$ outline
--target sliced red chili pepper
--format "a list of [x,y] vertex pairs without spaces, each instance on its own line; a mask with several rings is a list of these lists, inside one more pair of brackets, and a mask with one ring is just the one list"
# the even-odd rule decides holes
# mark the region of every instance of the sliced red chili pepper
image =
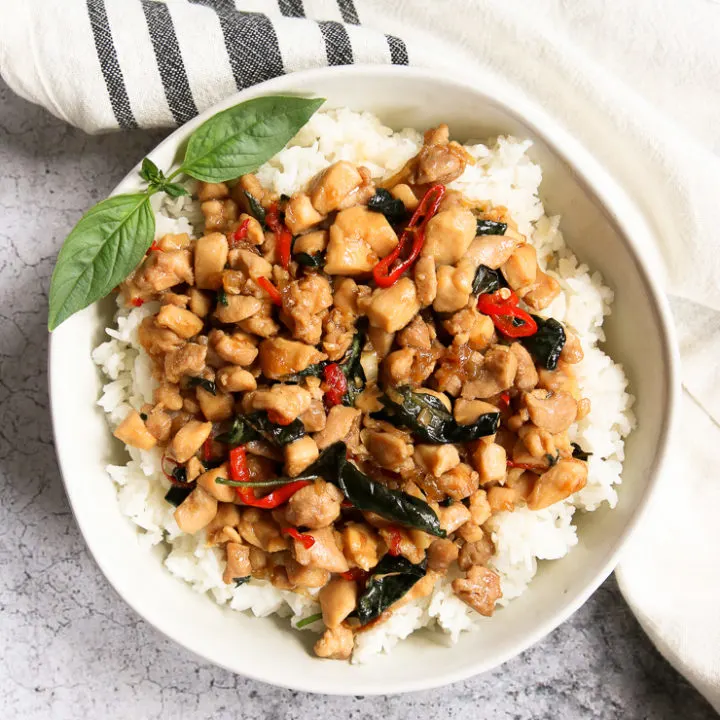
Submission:
[[500,409],[507,409],[510,404],[510,393],[506,391],[500,394],[498,401]]
[[149,249],[149,252],[158,251],[160,251],[159,245],[158,245],[157,241],[153,241]]
[[209,437],[204,441],[202,448],[203,460],[207,462],[211,460],[213,452],[212,439],[213,438]]
[[537,471],[542,473],[546,471],[548,468],[544,466],[535,464],[515,462],[515,461],[508,459],[507,462],[507,467],[533,471]]
[[[426,225],[436,212],[446,190],[445,186],[438,184],[428,189],[415,211],[407,227],[403,230],[396,248],[373,268],[373,277],[377,286],[383,288],[391,287],[412,265],[419,255],[424,243]],[[398,259],[406,250],[412,236],[412,243],[409,254],[406,259],[394,265]]]
[[268,279],[263,276],[259,276],[256,280],[257,285],[263,289],[267,293],[274,304],[278,306],[282,306],[282,296],[280,292]]
[[340,574],[343,579],[353,581],[358,581],[362,582],[366,580],[370,573],[358,567],[353,567],[349,571],[341,573]]
[[265,221],[267,225],[274,234],[276,239],[276,246],[280,263],[283,268],[287,269],[289,265],[291,255],[292,235],[286,226],[280,219],[279,209],[277,203],[273,203],[266,212]]
[[351,502],[344,498],[341,502],[341,507],[345,509],[348,509],[354,507],[354,506]]
[[388,532],[390,536],[389,541],[389,546],[388,551],[390,555],[394,556],[398,556],[401,554],[401,550],[402,536],[399,530],[395,528],[388,528]]
[[239,498],[244,504],[255,507],[267,509],[273,509],[287,502],[297,491],[311,484],[311,480],[299,480],[287,484],[279,488],[260,498],[256,498],[253,487],[241,487],[237,488]]
[[481,294],[478,298],[477,309],[491,318],[496,328],[504,335],[510,338],[519,338],[534,335],[537,331],[537,323],[527,312],[518,307],[519,299],[515,293],[511,291],[508,297],[506,288],[491,294]]
[[246,451],[243,446],[238,446],[231,449],[229,455],[229,461],[230,479],[236,482],[250,482],[250,477],[247,465]]
[[300,533],[296,528],[289,527],[281,528],[281,533],[289,535],[294,539],[302,543],[302,544],[306,549],[310,549],[315,543],[315,538],[310,535]]
[[145,301],[141,298],[132,298],[131,303],[134,307],[141,307],[144,303]]
[[248,231],[250,222],[250,218],[246,218],[234,232],[232,238],[231,247],[248,237]]
[[324,367],[323,371],[325,383],[328,389],[325,389],[324,400],[325,405],[328,409],[334,406],[342,404],[343,397],[347,391],[347,379],[338,363],[330,363]]
[[268,420],[273,423],[284,426],[288,425],[293,421],[286,418],[286,417],[276,411],[272,410],[268,410],[267,413]]

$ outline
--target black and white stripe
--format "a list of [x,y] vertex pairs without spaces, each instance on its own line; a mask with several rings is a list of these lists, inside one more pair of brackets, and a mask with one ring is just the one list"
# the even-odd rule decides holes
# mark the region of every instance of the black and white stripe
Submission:
[[[288,72],[315,67],[370,63],[409,64],[408,50],[403,39],[363,25],[360,4],[355,0],[187,0],[164,3],[157,0],[66,0],[79,4],[85,13],[95,58],[90,57],[100,69],[94,88],[98,129],[165,126],[171,123],[182,124],[230,93]],[[98,83],[104,83],[107,98],[96,98],[103,89]]]

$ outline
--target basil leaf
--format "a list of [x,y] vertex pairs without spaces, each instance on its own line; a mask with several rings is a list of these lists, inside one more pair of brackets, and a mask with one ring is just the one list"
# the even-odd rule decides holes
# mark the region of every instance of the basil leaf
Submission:
[[233,421],[228,431],[218,435],[215,439],[219,442],[227,444],[234,447],[259,439],[259,434],[245,422],[242,416],[236,416]]
[[142,161],[141,169],[139,173],[140,177],[148,183],[152,183],[162,179],[164,175],[153,161],[146,157]]
[[187,382],[187,386],[191,388],[199,386],[211,394],[216,395],[216,384],[215,382],[202,377],[190,377]]
[[246,191],[242,191],[247,200],[249,212],[255,219],[259,221],[262,226],[265,228],[266,212],[258,200],[250,193]]
[[343,404],[353,406],[358,395],[364,390],[366,383],[366,378],[364,370],[360,361],[361,351],[365,341],[366,326],[363,322],[366,318],[359,318],[357,331],[354,336],[350,347],[339,365],[347,381],[347,389],[343,397]]
[[296,419],[288,425],[281,425],[273,423],[269,420],[266,411],[259,411],[247,415],[235,417],[231,429],[215,438],[220,442],[235,446],[263,438],[275,446],[281,447],[295,441],[305,435],[304,425],[300,419]]
[[297,253],[292,258],[299,264],[305,267],[314,268],[322,268],[324,265],[324,258],[322,253],[313,254],[305,253]]
[[507,229],[507,225],[508,224],[489,220],[477,219],[476,231],[476,235],[504,235]]
[[566,335],[563,325],[553,318],[545,319],[535,315],[531,315],[537,324],[538,328],[537,332],[530,336],[521,338],[519,340],[541,366],[551,371],[556,370],[559,358],[566,341]]
[[356,614],[362,626],[378,617],[387,609],[400,599],[421,579],[427,574],[427,559],[416,565],[401,556],[394,557],[386,554],[373,569],[364,591],[358,598]]
[[159,189],[163,190],[165,193],[174,198],[181,196],[186,196],[190,193],[182,186],[178,184],[174,183],[163,183]]
[[572,457],[584,461],[588,461],[589,457],[593,455],[593,453],[584,451],[580,445],[573,442],[571,444],[573,448]]
[[440,444],[451,443],[464,443],[494,434],[498,429],[500,418],[500,412],[483,413],[473,424],[463,425],[457,423],[440,399],[428,393],[413,392],[409,387],[403,386],[391,389],[379,398],[387,411],[371,414],[394,425],[408,427],[416,437],[424,442]]
[[248,576],[232,578],[232,580],[234,583],[234,587],[237,588],[250,581],[250,577],[248,574]]
[[344,442],[337,442],[327,448],[315,462],[302,473],[301,478],[321,476],[327,481],[337,486],[354,506],[360,510],[373,512],[388,520],[410,527],[419,529],[439,537],[445,537],[446,533],[441,527],[437,515],[425,501],[398,490],[393,490],[373,480],[346,459],[347,448]]
[[217,291],[216,298],[218,303],[224,306],[228,306],[229,304],[227,294],[223,287]]
[[130,274],[141,261],[153,239],[155,227],[154,217],[147,194],[125,194],[112,197],[97,204],[84,215],[66,239],[59,253],[52,277],[49,298],[48,327],[51,332],[69,317],[106,295]]
[[505,281],[502,275],[498,270],[494,270],[484,265],[479,265],[475,274],[472,286],[472,294],[476,295],[492,293],[505,286]]
[[395,199],[388,190],[380,188],[372,198],[368,201],[367,208],[371,211],[382,213],[391,225],[399,224],[405,219],[408,214],[404,204],[401,199]]
[[189,141],[181,171],[197,179],[208,182],[221,182],[233,179],[253,171],[281,150],[306,123],[325,100],[321,98],[310,99],[282,96],[267,96],[253,99],[230,108],[215,115],[202,124],[192,135]]
[[188,487],[188,488],[177,486],[172,486],[167,492],[164,499],[171,504],[177,507],[183,502],[192,491],[193,487]]

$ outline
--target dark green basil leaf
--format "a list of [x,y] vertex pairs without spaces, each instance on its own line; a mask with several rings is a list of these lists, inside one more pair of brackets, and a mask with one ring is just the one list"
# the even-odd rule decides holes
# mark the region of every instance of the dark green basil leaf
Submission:
[[259,435],[275,446],[284,446],[304,436],[305,434],[304,426],[301,420],[297,419],[287,425],[281,425],[273,423],[269,420],[266,411],[258,411],[242,417],[243,421]]
[[593,453],[584,451],[579,444],[575,443],[571,443],[573,450],[572,457],[586,462]]
[[416,583],[426,575],[427,569],[427,559],[416,565],[401,556],[385,555],[373,569],[364,590],[358,599],[356,614],[361,624],[364,625],[378,617],[386,610],[405,595]]
[[187,484],[187,471],[184,465],[176,465],[172,472],[172,476],[176,482],[180,483]]
[[301,265],[310,268],[322,268],[324,265],[324,258],[322,253],[313,254],[305,253],[298,253],[293,255],[293,259]]
[[244,191],[243,193],[247,200],[248,204],[249,214],[253,216],[265,228],[266,212],[260,203],[251,193]]
[[226,291],[222,288],[217,291],[217,295],[216,295],[218,303],[224,306],[228,306],[228,300]]
[[506,284],[502,275],[498,270],[494,270],[484,265],[480,265],[477,269],[474,278],[472,286],[472,294],[476,295],[492,293],[505,286]]
[[362,348],[365,342],[366,326],[366,318],[362,317],[358,322],[357,328],[350,347],[339,365],[347,381],[347,390],[343,397],[343,404],[353,406],[358,395],[364,390],[366,383],[366,377],[360,359]]
[[234,587],[237,588],[241,586],[250,581],[250,576],[245,576],[243,577],[231,578],[234,583]]
[[553,318],[545,319],[535,315],[531,315],[537,324],[538,328],[537,332],[530,336],[521,338],[520,341],[540,365],[548,370],[555,370],[561,353],[566,341],[566,335],[563,325]]
[[190,388],[199,386],[211,394],[216,395],[216,386],[215,382],[202,377],[190,377],[187,382],[187,384]]
[[259,439],[260,435],[251,427],[247,424],[242,416],[236,416],[233,420],[228,430],[216,436],[216,441],[235,447]]
[[407,427],[421,441],[431,443],[464,443],[494,434],[498,429],[500,418],[500,412],[491,412],[483,414],[473,424],[463,425],[457,423],[440,399],[428,393],[415,392],[408,387],[403,386],[389,390],[379,399],[386,409],[382,414],[373,413],[373,417],[377,416],[397,426]]
[[388,190],[380,188],[372,198],[368,201],[367,208],[371,211],[382,213],[391,225],[399,224],[406,218],[408,214],[404,204],[401,199],[395,199]]
[[147,193],[116,195],[97,204],[85,214],[66,239],[59,253],[52,277],[49,299],[48,328],[52,331],[70,316],[108,294],[134,270],[141,261],[153,240],[155,225],[154,217]]
[[142,162],[139,174],[142,179],[149,183],[156,182],[163,179],[164,175],[153,161],[146,157]]
[[164,499],[171,504],[177,507],[183,502],[192,491],[194,484],[193,482],[192,487],[186,487],[188,488],[173,485],[167,492]]
[[393,490],[373,480],[352,463],[347,461],[347,448],[344,442],[337,442],[327,448],[316,461],[303,472],[302,477],[321,477],[337,486],[354,507],[360,510],[373,512],[388,520],[405,526],[419,529],[439,537],[445,537],[445,531],[441,529],[438,517],[429,505],[420,499],[398,490]]
[[477,219],[476,231],[476,235],[504,235],[507,229],[507,225],[508,224],[489,220]]
[[285,96],[269,96],[252,99],[216,114],[194,131],[189,141],[181,171],[195,178],[208,182],[223,182],[253,171],[281,150],[306,123],[325,100],[320,98],[310,99]]

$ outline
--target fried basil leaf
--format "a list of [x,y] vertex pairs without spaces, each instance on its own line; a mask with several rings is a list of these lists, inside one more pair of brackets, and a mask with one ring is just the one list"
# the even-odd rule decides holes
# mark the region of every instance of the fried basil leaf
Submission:
[[216,298],[218,303],[224,306],[228,306],[229,303],[226,291],[222,288],[217,291]]
[[457,423],[440,399],[428,393],[413,392],[409,387],[403,386],[389,390],[379,399],[386,409],[381,414],[373,413],[373,417],[380,417],[394,425],[407,427],[420,441],[439,444],[468,442],[486,436],[492,435],[497,431],[500,419],[500,412],[483,413],[473,424],[463,425]]
[[521,342],[539,364],[549,371],[556,370],[559,358],[566,341],[566,335],[563,325],[553,318],[545,319],[535,315],[531,315],[537,324],[539,330],[531,336],[520,338]]
[[416,565],[401,556],[385,555],[372,571],[364,590],[358,599],[356,614],[361,624],[364,625],[378,617],[393,604],[399,600],[421,579],[427,574],[427,559]]
[[171,504],[177,507],[185,500],[192,491],[194,487],[194,483],[189,487],[171,486],[167,492],[164,499]]
[[288,425],[282,425],[273,423],[269,420],[266,411],[259,411],[251,414],[244,417],[245,422],[262,437],[275,446],[284,446],[301,438],[305,435],[305,431],[304,426],[301,420],[297,418]]
[[211,394],[216,395],[216,386],[215,382],[202,377],[190,377],[187,382],[187,386],[191,388],[199,386]]
[[224,443],[234,447],[256,440],[260,438],[259,434],[251,427],[245,421],[243,416],[236,416],[227,431],[220,434],[214,438],[219,442]]
[[586,462],[593,453],[584,451],[580,445],[576,443],[571,443],[573,450],[572,457]]
[[266,212],[258,200],[250,193],[246,191],[242,191],[247,200],[249,212],[265,229]]
[[365,342],[366,325],[364,323],[365,318],[361,318],[358,322],[358,326],[350,347],[339,365],[347,381],[347,390],[343,397],[343,405],[353,406],[358,395],[364,390],[366,383],[366,376],[360,360],[362,348]]
[[388,190],[379,188],[376,193],[368,202],[367,206],[370,211],[382,213],[391,225],[399,224],[405,219],[408,213],[401,199],[395,199]]
[[439,537],[445,537],[445,532],[441,527],[437,515],[427,503],[420,499],[398,490],[393,490],[373,480],[352,463],[347,461],[347,449],[345,443],[337,442],[327,448],[317,460],[303,472],[302,476],[314,477],[320,476],[338,487],[349,501],[359,510],[373,512],[390,521],[409,527],[419,529]]
[[472,294],[476,295],[492,293],[505,286],[505,281],[500,271],[492,269],[484,265],[480,265],[476,271],[472,286]]
[[304,267],[315,269],[322,268],[324,265],[324,258],[322,253],[311,254],[302,252],[292,256],[294,260]]
[[490,220],[478,219],[477,218],[476,235],[504,235],[507,229],[507,224]]

